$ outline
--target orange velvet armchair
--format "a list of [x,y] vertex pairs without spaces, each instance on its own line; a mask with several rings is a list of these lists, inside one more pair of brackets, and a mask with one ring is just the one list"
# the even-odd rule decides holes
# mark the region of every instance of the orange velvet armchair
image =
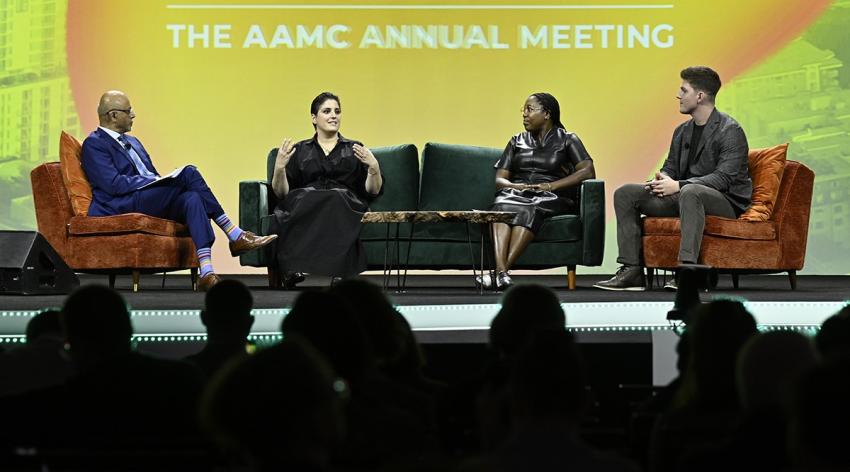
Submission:
[[195,248],[185,225],[172,221],[136,213],[102,217],[90,217],[86,215],[91,194],[79,163],[79,141],[63,132],[60,154],[63,162],[48,162],[34,168],[30,174],[38,229],[74,271],[79,272],[109,274],[109,287],[114,287],[116,274],[133,274],[133,292],[138,290],[140,274],[190,269],[193,290],[196,288],[198,264]]
[[[814,180],[814,172],[801,163],[791,160],[785,161],[783,148],[781,175],[775,199],[769,218],[762,221],[746,220],[746,214],[736,220],[707,215],[702,245],[698,262],[712,267],[720,272],[732,274],[733,286],[738,289],[739,274],[788,272],[791,289],[796,289],[796,271],[803,268],[805,256]],[[643,238],[642,245],[644,261],[649,273],[649,283],[651,288],[654,269],[676,269],[680,238],[680,219],[673,218],[645,217],[643,221]],[[754,207],[757,203],[755,193],[758,183],[753,168],[753,153],[761,150],[753,150],[750,154],[751,175],[754,183]]]

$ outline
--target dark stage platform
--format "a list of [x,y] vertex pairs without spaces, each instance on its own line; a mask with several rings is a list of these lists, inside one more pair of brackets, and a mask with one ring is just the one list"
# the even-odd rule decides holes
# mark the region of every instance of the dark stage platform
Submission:
[[[609,292],[592,288],[592,284],[605,276],[587,275],[578,277],[578,288],[573,291],[566,290],[566,276],[544,275],[516,275],[516,283],[540,283],[555,290],[567,314],[568,327],[582,344],[644,345],[648,357],[651,350],[653,379],[656,386],[675,374],[673,351],[678,338],[675,327],[666,320],[666,312],[672,308],[675,294],[659,289],[643,292]],[[499,308],[500,293],[479,294],[473,286],[471,275],[429,275],[408,275],[406,291],[400,294],[390,289],[388,294],[401,313],[408,319],[420,342],[427,344],[481,344],[486,342],[489,323]],[[763,329],[793,329],[813,333],[824,319],[838,311],[850,298],[850,276],[799,276],[797,290],[790,290],[787,276],[741,276],[739,290],[733,290],[731,276],[721,275],[717,288],[701,295],[704,301],[716,298],[743,299]],[[116,286],[131,306],[136,342],[149,351],[174,356],[194,352],[206,337],[197,313],[203,305],[204,294],[191,291],[188,275],[168,275],[163,289],[161,274],[142,277],[140,292],[132,293],[130,277],[119,277]],[[320,290],[328,285],[329,279],[313,276],[293,291],[270,290],[263,275],[224,276],[239,279],[251,287],[255,300],[253,340],[261,344],[275,341],[280,338],[278,325],[297,295],[304,290]],[[0,295],[0,343],[11,344],[23,342],[25,326],[30,317],[42,309],[61,306],[65,296],[26,296]],[[107,276],[81,275],[81,284],[107,284]],[[381,275],[365,275],[366,279],[380,285]]]

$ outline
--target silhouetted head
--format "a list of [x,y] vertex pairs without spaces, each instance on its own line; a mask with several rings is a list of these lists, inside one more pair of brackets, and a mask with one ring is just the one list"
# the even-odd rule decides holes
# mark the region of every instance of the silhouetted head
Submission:
[[568,422],[576,427],[586,404],[585,387],[585,372],[584,365],[572,335],[563,329],[556,330],[539,330],[529,335],[517,354],[510,382],[513,416],[519,421],[530,419],[554,419]]
[[305,338],[321,353],[329,360],[334,370],[354,387],[366,370],[374,366],[374,361],[365,332],[360,322],[349,306],[337,295],[323,291],[305,291],[299,295],[290,311],[282,321],[281,328],[284,337],[297,334]]
[[729,300],[716,300],[699,306],[693,311],[692,322],[688,327],[690,354],[689,362],[677,400],[678,404],[696,404],[709,407],[714,406],[736,408],[739,404],[735,387],[735,367],[738,354],[743,345],[757,333],[756,321],[741,302]]
[[503,356],[512,356],[523,343],[528,335],[538,330],[564,330],[566,326],[566,317],[557,297],[551,289],[540,285],[528,284],[522,284],[510,288],[503,297],[501,308],[492,321],[489,334],[491,346]]
[[850,360],[846,358],[832,358],[802,374],[796,383],[795,388],[788,434],[789,451],[797,470],[850,470],[850,456],[847,452],[847,445],[850,441],[850,375]]
[[364,280],[356,279],[348,279],[336,284],[329,292],[336,295],[346,302],[360,322],[367,336],[379,367],[395,364],[405,353],[407,339],[405,327],[401,323],[399,314],[386,297],[380,287]]
[[738,359],[736,373],[736,382],[742,406],[749,409],[779,407],[786,411],[790,408],[792,387],[798,376],[816,363],[816,354],[810,339],[800,333],[791,331],[772,331],[752,337],[742,348]]
[[249,289],[243,283],[236,280],[228,279],[220,282],[212,287],[205,297],[205,307],[201,314],[201,320],[207,329],[209,340],[213,342],[244,341],[247,336],[254,321],[251,311],[253,306],[253,298]]
[[88,285],[75,290],[66,300],[62,310],[62,322],[66,338],[70,348],[71,355],[78,364],[93,364],[109,358],[129,353],[131,349],[131,339],[133,331],[127,305],[119,293],[107,287],[96,285]]
[[333,447],[340,441],[344,432],[343,409],[344,382],[337,381],[330,366],[308,342],[295,335],[290,335],[279,344],[259,351],[229,364],[214,376],[204,394],[200,406],[202,427],[224,450],[237,451],[249,455],[259,470],[282,470],[274,467],[288,466],[284,470],[324,470],[330,458]]
[[840,356],[850,356],[850,306],[845,306],[836,314],[824,321],[815,338],[816,347],[821,355],[826,358]]
[[26,343],[31,343],[43,335],[62,336],[63,332],[60,317],[61,319],[60,310],[50,309],[41,312],[31,318],[27,324],[26,331]]

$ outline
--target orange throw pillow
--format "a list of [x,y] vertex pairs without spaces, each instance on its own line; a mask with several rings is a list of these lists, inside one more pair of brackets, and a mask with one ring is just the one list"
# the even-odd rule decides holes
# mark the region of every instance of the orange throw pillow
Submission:
[[778,193],[786,161],[788,142],[771,148],[750,149],[748,156],[749,173],[753,184],[752,205],[739,218],[748,221],[765,221],[770,220]]
[[65,187],[68,193],[75,216],[86,216],[92,198],[92,191],[89,183],[81,166],[81,143],[74,137],[63,131],[60,138],[60,162],[61,171]]

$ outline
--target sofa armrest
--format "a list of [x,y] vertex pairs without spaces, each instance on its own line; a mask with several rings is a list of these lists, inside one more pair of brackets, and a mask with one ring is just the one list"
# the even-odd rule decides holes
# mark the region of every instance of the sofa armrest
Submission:
[[580,191],[580,217],[582,224],[582,238],[583,242],[582,257],[582,265],[589,266],[598,266],[602,264],[604,253],[605,231],[605,195],[604,180],[590,179],[582,183]]
[[[242,229],[262,235],[262,226],[261,221],[263,217],[269,215],[274,207],[272,200],[274,196],[270,189],[269,183],[265,181],[240,181],[239,186],[239,225]],[[263,251],[252,251],[240,256],[240,265],[262,267],[266,265]]]

